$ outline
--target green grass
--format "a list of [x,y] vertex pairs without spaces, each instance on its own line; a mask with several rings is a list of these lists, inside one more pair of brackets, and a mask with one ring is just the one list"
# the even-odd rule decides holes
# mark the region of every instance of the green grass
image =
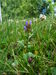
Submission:
[[[2,75],[4,72],[8,74],[6,75],[19,75],[20,72],[20,75],[38,75],[36,74],[40,75],[38,74],[43,75],[55,75],[56,73],[55,74],[56,70],[56,21],[55,17],[53,20],[51,17],[48,17],[46,20],[42,21],[38,19],[37,18],[37,22],[32,21],[32,26],[31,30],[33,30],[29,33],[25,32],[24,29],[25,21],[17,20],[20,22],[16,22],[16,20],[15,20],[12,22],[6,21],[8,22],[2,22],[4,23],[0,24],[0,74]],[[29,64],[28,60],[31,56],[32,58],[32,62],[30,63]],[[14,66],[11,64],[14,63]]]

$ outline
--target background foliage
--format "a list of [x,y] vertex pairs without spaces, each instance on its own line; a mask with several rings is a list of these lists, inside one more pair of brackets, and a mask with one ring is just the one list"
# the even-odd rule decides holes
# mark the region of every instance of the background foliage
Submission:
[[[28,17],[32,17],[32,16],[36,17],[36,14],[38,16],[41,12],[41,11],[43,4],[43,0],[15,0],[17,1],[13,0],[1,0],[2,4],[2,9],[3,17],[7,19],[8,18],[16,18],[20,16],[22,17],[23,15],[24,18]],[[52,10],[52,6],[51,4],[51,8],[47,8],[48,4],[49,5],[50,0],[49,1],[49,2],[46,2],[45,6],[47,10],[47,14],[48,13]]]
[[[1,0],[2,4],[2,14],[3,20],[7,20],[5,21],[3,21],[0,25],[0,75],[7,75],[5,74],[10,75],[56,75],[56,18],[53,16],[47,16],[46,20],[43,20],[43,21],[38,18],[32,18],[33,17],[38,17],[41,12],[43,4],[42,0]],[[47,10],[46,15],[52,13],[53,13],[53,7],[51,3],[51,0],[47,0],[49,1],[46,4],[45,2],[45,6]],[[32,22],[31,27],[27,27],[30,28],[30,32],[29,33],[24,30],[24,28],[26,20],[29,21],[31,20]],[[20,18],[18,17],[22,18],[24,19],[23,20],[18,19],[16,18]],[[47,8],[49,4],[49,9],[47,9]],[[23,18],[28,18],[26,19]],[[31,18],[29,18],[30,16]]]

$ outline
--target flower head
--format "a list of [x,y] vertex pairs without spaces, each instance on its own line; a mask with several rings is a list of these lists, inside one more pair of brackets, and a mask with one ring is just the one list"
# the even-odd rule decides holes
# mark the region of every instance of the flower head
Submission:
[[24,26],[24,30],[27,30],[26,26]]
[[29,24],[27,20],[24,27],[24,29],[25,31],[30,32],[31,31],[31,27],[32,21],[30,20]]
[[42,20],[46,20],[46,16],[42,14],[41,13],[39,18]]
[[33,62],[32,61],[32,57],[29,57],[28,60],[29,63]]
[[26,21],[26,27],[28,25],[28,21]]

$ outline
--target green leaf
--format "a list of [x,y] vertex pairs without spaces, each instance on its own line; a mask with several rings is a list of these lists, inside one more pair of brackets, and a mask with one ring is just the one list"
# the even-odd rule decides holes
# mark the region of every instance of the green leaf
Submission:
[[52,75],[56,75],[56,67],[53,67],[52,71]]
[[35,57],[33,53],[29,52],[27,53],[28,57]]

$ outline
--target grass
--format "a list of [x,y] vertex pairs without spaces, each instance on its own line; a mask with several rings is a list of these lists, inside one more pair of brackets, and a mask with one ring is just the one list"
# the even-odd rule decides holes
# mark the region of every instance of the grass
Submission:
[[[1,24],[0,25],[0,74],[2,75],[3,73],[7,73],[4,75],[8,74],[6,75],[45,75],[49,74],[47,75],[53,75],[51,74],[55,75],[56,68],[55,64],[56,66],[56,21],[55,17],[53,20],[51,17],[48,17],[46,20],[42,21],[38,19],[37,20],[35,23],[32,18],[31,21],[32,19],[31,32],[28,33],[24,31],[24,26],[26,21],[20,21],[22,20],[16,21],[17,20],[4,22]],[[29,58],[32,58],[31,63],[28,62]],[[55,67],[55,71],[54,69]]]

